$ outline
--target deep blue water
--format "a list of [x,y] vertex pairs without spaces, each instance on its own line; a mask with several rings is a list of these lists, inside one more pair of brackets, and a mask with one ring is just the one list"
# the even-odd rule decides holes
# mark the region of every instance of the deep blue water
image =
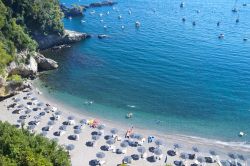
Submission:
[[[243,8],[244,1],[240,0],[236,3],[239,13],[232,13],[235,1],[217,0],[187,0],[183,9],[179,7],[181,0],[119,0],[115,10],[110,7],[88,9],[83,18],[63,19],[66,29],[92,34],[92,38],[75,44],[70,48],[54,52],[47,52],[48,56],[58,61],[60,65],[59,69],[41,77],[42,81],[53,89],[53,96],[80,109],[84,108],[89,114],[101,116],[109,119],[165,132],[184,134],[223,140],[224,141],[250,141],[250,136],[238,139],[239,130],[250,134],[250,27],[250,4]],[[67,5],[74,4],[87,4],[94,1],[60,0]],[[127,112],[134,112],[134,118],[128,121],[124,118]],[[99,40],[96,35],[101,33],[108,34],[110,38]],[[90,106],[83,104],[86,100],[91,100],[95,103]],[[141,23],[141,28],[135,29],[135,23],[138,19]],[[224,40],[217,39],[220,32],[225,35]],[[187,18],[185,23],[181,22],[182,17]],[[93,10],[97,11],[94,15],[89,14]],[[192,26],[192,21],[196,21],[196,26]],[[127,13],[130,7],[133,14]],[[104,24],[108,26],[107,30],[103,29]],[[127,105],[134,105],[136,108],[131,108]],[[245,43],[242,38],[249,38]],[[215,25],[219,21],[221,22],[220,26]],[[234,22],[239,17],[239,23]],[[98,15],[103,12],[102,18]],[[120,14],[122,19],[117,19]],[[120,29],[123,24],[125,29]],[[80,22],[85,19],[85,23]],[[110,14],[106,15],[108,10]]]

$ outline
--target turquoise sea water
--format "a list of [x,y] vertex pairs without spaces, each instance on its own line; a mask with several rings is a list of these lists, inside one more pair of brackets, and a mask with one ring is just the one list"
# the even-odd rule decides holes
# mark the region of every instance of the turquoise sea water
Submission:
[[[86,110],[89,114],[101,116],[108,119],[169,133],[175,133],[229,141],[250,142],[250,28],[250,4],[243,8],[244,1],[240,0],[236,3],[239,13],[232,13],[235,1],[217,0],[187,0],[183,9],[179,7],[181,0],[119,0],[114,11],[111,6],[86,10],[84,18],[63,19],[66,29],[92,34],[92,38],[75,44],[70,48],[52,52],[46,52],[46,55],[58,61],[60,65],[59,69],[41,76],[42,82],[52,88],[51,95],[62,101],[82,110]],[[87,4],[94,1],[60,0],[67,5],[74,4]],[[101,33],[108,34],[110,38],[99,40],[96,35]],[[127,120],[125,116],[127,112],[134,112],[134,118]],[[237,136],[240,130],[246,132],[248,136],[241,138]],[[138,19],[141,23],[141,28],[135,29],[135,23]],[[88,100],[95,101],[92,105],[83,104]],[[218,39],[219,33],[224,33],[224,39]],[[186,23],[181,22],[182,17],[186,17]],[[93,10],[97,11],[92,16],[89,12]],[[192,21],[196,21],[196,26],[192,26]],[[133,14],[127,13],[130,7]],[[104,24],[108,26],[107,30],[103,29]],[[242,38],[249,38],[245,43]],[[221,22],[220,26],[215,25],[219,21]],[[103,12],[102,18],[98,15]],[[122,19],[117,19],[120,14]],[[239,18],[239,23],[234,22]],[[123,24],[125,29],[120,29]],[[87,21],[83,24],[81,20]],[[107,11],[111,12],[108,16]]]

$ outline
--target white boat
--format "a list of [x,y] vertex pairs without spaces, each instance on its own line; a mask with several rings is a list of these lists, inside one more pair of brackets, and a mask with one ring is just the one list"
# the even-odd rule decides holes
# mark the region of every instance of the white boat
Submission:
[[141,24],[138,20],[137,22],[136,20],[135,25],[137,28],[140,27]]
[[95,10],[94,10],[90,12],[91,15],[95,14]]
[[104,15],[101,13],[98,15],[101,17]]
[[121,28],[124,29],[125,29],[125,26],[122,25]]
[[70,15],[69,19],[72,20],[72,17]]
[[120,15],[119,14],[118,19],[121,19],[123,17]]
[[184,6],[184,2],[181,2],[180,7],[183,8]]
[[223,39],[224,38],[224,34],[220,34],[218,37],[219,39]]
[[81,23],[85,23],[87,21],[81,20]]

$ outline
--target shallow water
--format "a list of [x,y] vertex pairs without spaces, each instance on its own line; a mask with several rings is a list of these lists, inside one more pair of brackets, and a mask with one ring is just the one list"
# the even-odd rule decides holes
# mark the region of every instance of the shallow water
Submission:
[[[93,34],[93,38],[75,44],[70,48],[54,52],[45,52],[48,56],[58,61],[60,65],[59,69],[41,77],[42,82],[53,89],[51,95],[80,109],[84,109],[89,113],[118,121],[165,132],[184,134],[202,137],[217,139],[224,141],[237,141],[244,142],[250,140],[250,135],[239,139],[237,135],[240,130],[250,134],[250,60],[250,41],[242,42],[244,37],[250,38],[250,23],[248,17],[250,13],[250,5],[246,7],[242,6],[243,1],[238,1],[237,7],[241,10],[236,14],[230,12],[235,3],[224,0],[186,1],[183,9],[179,8],[180,1],[160,0],[156,1],[142,0],[125,1],[120,0],[114,10],[110,7],[95,8],[96,13],[92,16],[89,12],[93,9],[87,10],[84,18],[63,19],[67,29]],[[68,4],[86,4],[93,1],[60,0]],[[96,35],[101,33],[108,34],[110,38],[99,40]],[[134,112],[134,118],[127,120],[125,116],[127,112]],[[136,30],[135,25],[136,20],[141,21],[141,27]],[[225,34],[223,41],[218,39],[220,32]],[[94,101],[93,105],[86,105],[85,101]],[[187,18],[185,24],[180,20],[185,16]],[[239,17],[240,22],[236,25],[235,20]],[[216,26],[217,21],[221,21],[220,27]],[[127,13],[130,7],[133,14]],[[108,26],[107,30],[103,29],[104,24]],[[191,25],[195,19],[196,27]],[[103,12],[102,18],[98,15]],[[122,19],[117,19],[120,14]],[[123,24],[125,29],[120,29]],[[81,23],[82,19],[87,22]],[[109,16],[105,13],[109,11]]]

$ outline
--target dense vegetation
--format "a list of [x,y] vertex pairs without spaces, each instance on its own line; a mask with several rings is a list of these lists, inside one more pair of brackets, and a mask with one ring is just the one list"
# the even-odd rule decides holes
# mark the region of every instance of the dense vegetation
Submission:
[[33,51],[37,49],[37,43],[30,37],[36,33],[45,35],[53,33],[60,34],[59,35],[63,33],[63,25],[61,21],[63,15],[60,10],[59,1],[57,0],[0,0],[0,62],[0,75],[4,74],[3,73],[3,69],[9,64],[9,62],[15,59],[14,57],[17,52],[26,49]]
[[18,129],[5,122],[5,123],[0,122],[0,165],[3,166],[70,166],[70,161],[68,155],[60,146],[58,146],[56,142],[49,140],[41,136],[32,134],[25,130]]

